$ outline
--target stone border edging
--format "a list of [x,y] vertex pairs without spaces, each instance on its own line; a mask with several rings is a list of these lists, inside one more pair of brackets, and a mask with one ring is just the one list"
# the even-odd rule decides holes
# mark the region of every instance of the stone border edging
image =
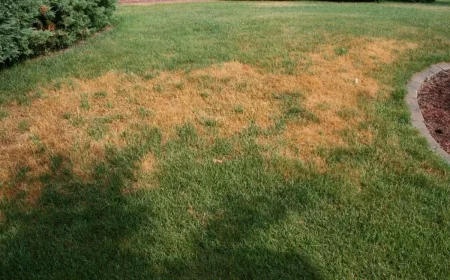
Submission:
[[411,119],[412,123],[420,132],[427,140],[428,143],[432,150],[444,158],[445,161],[450,164],[450,154],[443,150],[441,147],[431,135],[425,123],[420,107],[418,103],[418,91],[421,89],[423,82],[430,78],[441,71],[450,69],[450,63],[440,63],[431,66],[423,71],[414,75],[410,81],[407,85],[407,90],[408,92],[405,100],[408,105],[410,109],[411,115]]

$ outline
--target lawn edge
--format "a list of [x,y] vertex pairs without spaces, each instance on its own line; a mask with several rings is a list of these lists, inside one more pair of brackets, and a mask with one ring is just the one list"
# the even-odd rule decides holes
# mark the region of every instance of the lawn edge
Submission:
[[450,155],[442,149],[440,145],[431,135],[425,123],[420,107],[418,103],[418,91],[421,89],[424,82],[441,71],[450,69],[450,63],[437,63],[439,64],[434,64],[429,67],[421,72],[415,74],[412,78],[408,83],[406,87],[408,92],[405,98],[405,100],[410,110],[411,116],[411,121],[414,127],[418,129],[421,134],[425,137],[430,147],[433,151],[439,155],[450,165]]

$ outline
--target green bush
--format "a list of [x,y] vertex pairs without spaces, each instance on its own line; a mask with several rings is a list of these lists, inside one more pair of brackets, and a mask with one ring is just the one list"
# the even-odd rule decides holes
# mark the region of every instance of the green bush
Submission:
[[111,16],[115,9],[116,0],[1,0],[0,11],[0,64],[4,65],[8,65],[22,58],[42,53],[49,50],[64,48],[71,45],[75,42],[88,36],[93,33],[105,27],[109,22]]

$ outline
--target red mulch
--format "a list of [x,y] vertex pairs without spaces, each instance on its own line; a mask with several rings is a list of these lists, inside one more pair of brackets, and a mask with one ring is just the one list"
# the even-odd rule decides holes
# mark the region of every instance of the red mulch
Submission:
[[440,72],[428,80],[424,82],[421,89],[418,94],[418,101],[427,126],[432,136],[441,146],[446,152],[450,154],[450,70],[446,70]]

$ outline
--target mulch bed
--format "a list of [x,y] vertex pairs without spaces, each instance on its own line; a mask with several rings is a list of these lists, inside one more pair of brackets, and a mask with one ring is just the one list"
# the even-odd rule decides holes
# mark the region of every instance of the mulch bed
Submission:
[[418,93],[418,101],[427,127],[430,133],[433,137],[441,146],[443,150],[450,154],[450,70],[446,70],[438,73],[423,83],[421,89]]

